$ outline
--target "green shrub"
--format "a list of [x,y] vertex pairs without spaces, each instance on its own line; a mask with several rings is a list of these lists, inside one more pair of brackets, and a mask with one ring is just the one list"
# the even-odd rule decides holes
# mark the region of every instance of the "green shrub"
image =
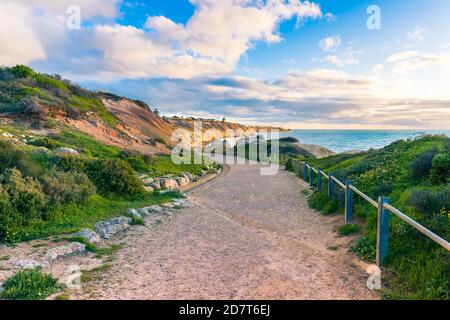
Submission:
[[126,162],[120,159],[100,159],[98,160],[94,160],[87,168],[88,175],[94,183],[101,194],[106,195],[114,194],[118,196],[131,197],[142,195],[144,191],[142,184],[135,174],[131,166]]
[[52,204],[59,205],[70,202],[75,203],[84,203],[90,196],[94,195],[96,191],[95,187],[89,179],[87,175],[83,173],[73,172],[61,172],[54,170],[50,173],[43,177],[43,185],[45,192],[49,197]]
[[341,236],[346,236],[352,234],[358,233],[360,230],[360,229],[359,225],[355,224],[344,224],[346,225],[339,226],[337,229],[338,234]]
[[47,275],[36,269],[31,269],[29,270],[22,271],[9,278],[3,285],[4,289],[1,293],[0,296],[5,299],[18,300],[43,300],[49,296],[57,292],[60,288],[56,279],[51,275]]
[[325,215],[329,215],[335,213],[339,211],[339,204],[337,200],[335,198],[329,199],[327,193],[323,192],[316,192],[316,193],[312,195],[308,201],[310,207],[320,212]]
[[58,155],[52,159],[52,164],[58,168],[59,170],[66,171],[71,172],[69,171],[82,172],[86,172],[88,167],[92,162],[93,160],[82,156],[76,155]]
[[0,173],[4,173],[7,169],[16,168],[28,175],[36,175],[37,169],[35,165],[30,161],[27,154],[10,143],[5,141],[0,141]]
[[40,218],[41,214],[47,203],[45,195],[39,182],[33,178],[29,177],[23,178],[21,172],[15,169],[8,169],[0,178],[0,182],[4,187],[9,196],[9,202],[14,211],[21,214],[15,218],[20,218],[16,223],[26,224],[32,220]]
[[11,73],[18,78],[22,78],[33,77],[37,74],[29,67],[24,65],[18,65],[16,66],[11,68]]
[[430,172],[432,168],[433,158],[436,156],[437,152],[436,150],[431,150],[433,151],[428,151],[417,156],[409,165],[410,175],[413,179],[418,180],[426,178],[430,175]]
[[375,261],[376,257],[376,233],[372,232],[367,234],[363,237],[357,240],[356,244],[350,249],[354,252],[360,257],[368,261]]
[[45,137],[46,138],[41,138],[30,141],[28,144],[31,145],[39,147],[44,147],[49,149],[52,150],[56,149],[60,147],[64,147],[64,145],[58,142]]
[[431,179],[434,184],[440,184],[447,183],[450,177],[450,153],[446,153],[448,154],[441,154],[434,157],[432,164],[431,175]]
[[433,218],[439,215],[443,208],[448,209],[450,208],[450,184],[445,186],[430,188],[420,187],[412,189],[409,196],[408,203],[417,209],[428,218]]

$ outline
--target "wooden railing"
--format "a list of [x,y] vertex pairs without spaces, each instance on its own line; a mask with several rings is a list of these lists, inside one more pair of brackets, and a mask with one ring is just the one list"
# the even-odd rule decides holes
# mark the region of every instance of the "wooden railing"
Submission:
[[[390,204],[390,198],[380,196],[377,202],[354,186],[351,180],[348,180],[344,183],[331,174],[327,174],[321,170],[315,168],[306,162],[301,161],[285,157],[280,160],[283,162],[290,161],[293,168],[296,173],[303,177],[304,180],[308,182],[312,188],[322,189],[322,184],[323,178],[328,179],[328,196],[331,198],[334,194],[335,187],[337,186],[345,192],[345,222],[350,223],[353,219],[353,193],[359,196],[364,200],[373,206],[378,210],[377,238],[376,251],[376,262],[378,266],[382,266],[388,254],[390,214],[392,213],[411,226],[450,252],[450,243],[437,235],[420,224]],[[318,179],[313,179],[315,174]]]

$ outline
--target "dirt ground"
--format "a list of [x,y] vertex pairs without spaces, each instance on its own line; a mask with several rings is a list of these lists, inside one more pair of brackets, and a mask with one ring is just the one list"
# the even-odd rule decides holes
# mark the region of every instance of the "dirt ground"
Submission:
[[[81,290],[71,292],[71,299],[378,299],[377,295],[366,288],[367,274],[355,264],[355,256],[347,251],[352,238],[339,238],[332,229],[344,222],[341,216],[323,217],[309,209],[306,198],[300,191],[308,186],[299,179],[286,171],[280,171],[276,176],[261,176],[259,166],[235,165],[223,175],[208,184],[199,187],[189,193],[190,207],[159,218],[151,218],[146,227],[140,227],[122,239],[125,246],[111,263],[112,267],[98,278],[83,285]],[[335,245],[338,250],[331,250]]]

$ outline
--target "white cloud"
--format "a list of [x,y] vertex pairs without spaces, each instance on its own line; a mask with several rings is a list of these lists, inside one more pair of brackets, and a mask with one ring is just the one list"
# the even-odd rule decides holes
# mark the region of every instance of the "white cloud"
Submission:
[[33,13],[31,9],[22,5],[11,2],[1,2],[0,7],[0,65],[10,66],[21,63],[29,63],[33,61],[46,58],[45,50],[39,40],[33,26]]
[[423,53],[419,51],[404,51],[392,55],[388,57],[387,62],[394,64],[393,69],[393,74],[398,76],[402,76],[409,75],[418,70],[425,69],[435,66],[446,68],[450,68],[450,54],[444,53],[431,54],[429,53]]
[[372,70],[375,76],[381,76],[385,68],[384,65],[380,64],[378,64],[374,66]]
[[346,65],[358,64],[360,62],[355,58],[353,53],[349,52],[340,56],[334,55],[329,55],[322,59],[321,60],[322,62],[326,62],[334,65],[341,68],[345,66]]
[[340,36],[338,35],[334,36],[331,36],[324,39],[320,40],[319,45],[324,52],[334,51],[341,45],[342,41]]
[[417,25],[413,31],[407,33],[407,36],[409,40],[413,40],[421,42],[424,40],[426,34],[426,30],[423,26],[419,25]]
[[[317,4],[307,1],[289,1],[279,0],[267,1],[229,0],[218,1],[208,0],[189,0],[196,8],[194,15],[184,24],[178,24],[165,17],[159,16],[149,17],[143,29],[128,26],[107,24],[98,24],[75,31],[65,29],[64,16],[67,4],[77,4],[81,6],[83,18],[102,16],[107,18],[116,16],[118,5],[122,0],[63,0],[59,1],[41,0],[20,0],[33,14],[28,20],[25,16],[16,17],[18,25],[27,26],[27,20],[39,22],[39,26],[29,30],[36,30],[32,40],[25,42],[19,37],[14,38],[17,50],[26,52],[26,58],[18,55],[13,59],[15,63],[27,63],[44,58],[46,53],[51,66],[50,72],[59,72],[66,76],[80,80],[99,79],[106,81],[123,78],[142,78],[155,77],[190,78],[207,74],[222,74],[234,71],[239,60],[256,42],[276,43],[283,40],[277,29],[282,21],[294,18],[299,22],[309,18],[314,19],[322,17],[322,12]],[[9,43],[3,39],[11,40],[5,32],[0,38],[0,42]],[[6,15],[11,15],[7,6],[2,12]]]

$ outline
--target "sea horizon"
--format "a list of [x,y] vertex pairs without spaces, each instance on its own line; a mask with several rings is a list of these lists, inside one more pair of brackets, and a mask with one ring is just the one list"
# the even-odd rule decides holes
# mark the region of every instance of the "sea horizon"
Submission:
[[422,135],[427,134],[437,135],[442,134],[450,136],[450,130],[409,130],[401,129],[395,130],[373,129],[364,130],[362,129],[310,129],[295,129],[288,132],[281,132],[279,137],[292,137],[296,138],[303,144],[308,144],[322,146],[334,152],[339,153],[353,151],[364,151],[372,149],[379,149],[399,140],[413,139]]

